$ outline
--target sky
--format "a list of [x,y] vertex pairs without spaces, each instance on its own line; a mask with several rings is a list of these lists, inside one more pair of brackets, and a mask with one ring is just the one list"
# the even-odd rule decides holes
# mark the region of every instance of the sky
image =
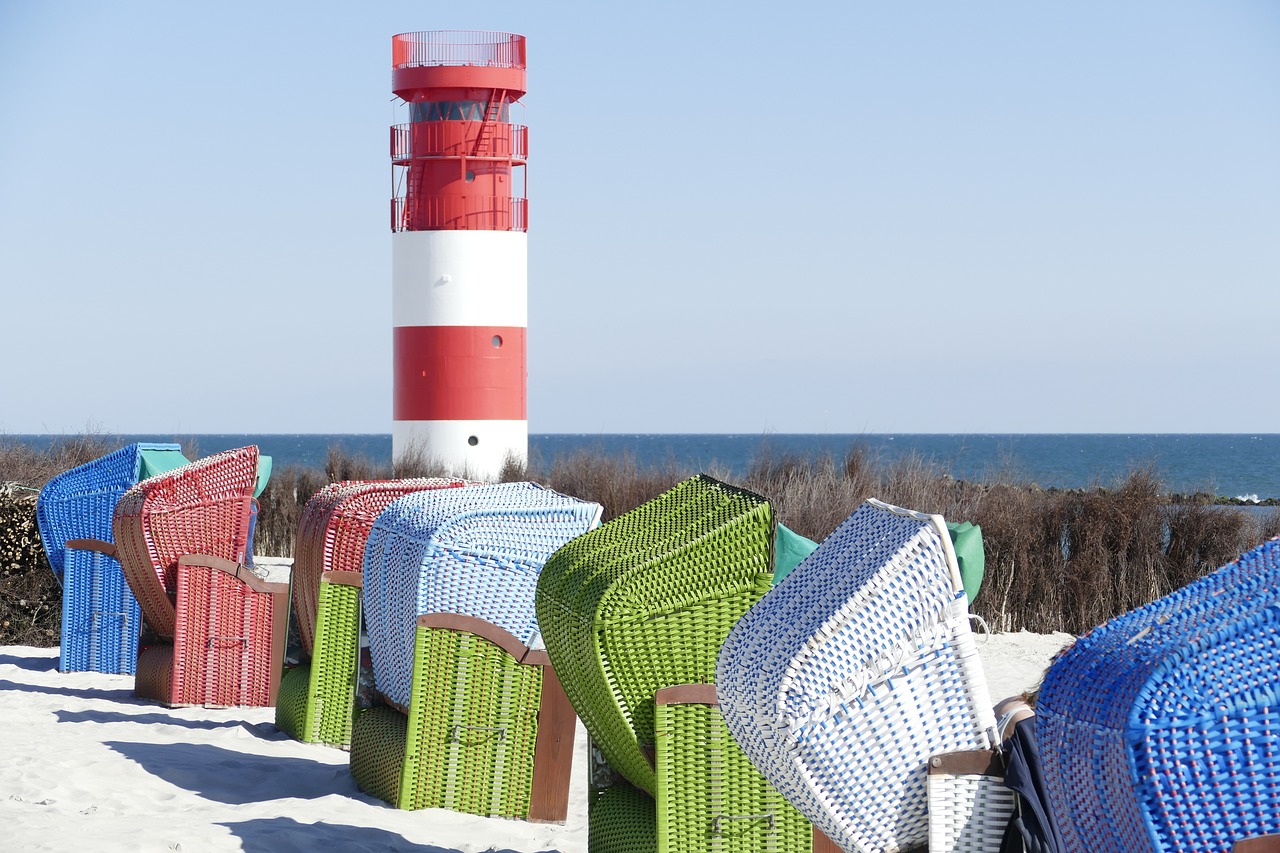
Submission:
[[1271,382],[1280,299],[1280,4],[1270,0],[1076,0],[1069,2],[715,2],[575,3],[87,2],[0,0],[0,319],[7,365],[0,372],[0,433],[388,433],[391,421],[391,255],[388,126],[402,119],[391,93],[391,35],[414,30],[499,30],[527,36],[529,92],[517,120],[529,125],[529,426],[531,433],[1280,432],[1280,399]]

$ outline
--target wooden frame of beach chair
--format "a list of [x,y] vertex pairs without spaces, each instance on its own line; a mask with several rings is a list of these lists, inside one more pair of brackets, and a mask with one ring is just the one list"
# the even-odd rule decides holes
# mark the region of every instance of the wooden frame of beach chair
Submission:
[[722,712],[735,739],[762,774],[823,832],[846,851],[905,850],[928,839],[927,762],[934,754],[993,747],[996,723],[968,617],[963,583],[944,519],[871,500],[863,505],[733,627],[720,652],[716,680]]
[[576,717],[544,650],[531,650],[509,632],[489,622],[463,614],[434,613],[417,618],[410,707],[389,705],[368,709],[357,718],[352,738],[351,771],[361,789],[401,809],[441,808],[489,816],[513,817],[542,822],[563,822],[567,816]]
[[282,681],[275,723],[281,730],[302,741],[349,749],[358,686],[361,624],[361,597],[363,558],[368,536],[380,512],[395,499],[416,491],[474,485],[451,477],[376,481],[348,481],[327,485],[306,503],[299,522],[291,582],[291,598],[306,659],[286,672]]
[[115,557],[102,551],[68,547],[70,540],[112,542],[112,517],[116,503],[126,490],[150,471],[166,470],[186,462],[178,444],[134,443],[52,477],[40,491],[37,503],[38,528],[51,567],[62,584],[59,671],[93,671],[120,674],[134,674],[142,614]]
[[282,668],[288,616],[288,584],[267,582],[246,566],[259,452],[252,446],[213,455],[135,485],[118,501],[113,518],[116,547],[124,575],[160,642],[139,652],[134,695],[173,705],[274,705]]

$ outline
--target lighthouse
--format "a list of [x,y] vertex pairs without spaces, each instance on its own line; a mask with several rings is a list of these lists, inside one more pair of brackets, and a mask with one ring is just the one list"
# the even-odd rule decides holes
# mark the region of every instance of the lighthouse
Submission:
[[393,192],[391,204],[393,318],[393,457],[417,453],[444,464],[449,471],[482,479],[494,479],[509,455],[522,463],[527,457],[527,201],[526,194],[527,128],[510,122],[511,106],[526,93],[525,37],[504,32],[429,31],[393,35],[393,92],[403,103],[408,121],[390,127]]

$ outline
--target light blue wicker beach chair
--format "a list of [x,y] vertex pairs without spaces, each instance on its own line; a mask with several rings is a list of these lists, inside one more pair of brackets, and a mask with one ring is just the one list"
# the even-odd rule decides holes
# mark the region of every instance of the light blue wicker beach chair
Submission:
[[187,463],[178,444],[134,443],[53,477],[40,492],[37,504],[38,528],[51,566],[63,585],[63,599],[59,669],[63,671],[92,671],[131,675],[135,670],[141,619],[139,606],[125,581],[119,562],[104,552],[67,547],[68,541],[89,539],[112,542],[112,516],[116,503],[128,488],[141,480]]
[[734,626],[721,649],[716,672],[717,693],[728,729],[764,777],[844,851],[902,850],[926,843],[928,833],[926,767],[932,755],[993,747],[996,721],[970,627],[964,588],[944,519],[868,500]]
[[1280,833],[1280,542],[1277,538],[1261,545],[1219,570],[1162,599],[1114,619],[1083,636],[1054,662],[1045,676],[1036,711],[1041,761],[1050,804],[1066,849],[1098,851],[1224,851],[1248,837]]
[[526,482],[421,491],[397,499],[381,511],[365,547],[362,595],[376,687],[392,708],[372,708],[358,716],[351,737],[351,771],[362,789],[402,808],[442,807],[481,814],[563,821],[567,813],[569,764],[573,740],[573,714],[541,645],[533,594],[544,563],[562,545],[598,525],[603,508]]

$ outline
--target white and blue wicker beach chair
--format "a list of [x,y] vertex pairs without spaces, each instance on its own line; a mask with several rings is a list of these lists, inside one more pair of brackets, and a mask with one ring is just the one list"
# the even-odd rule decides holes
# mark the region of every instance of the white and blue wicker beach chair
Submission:
[[970,627],[963,585],[943,518],[868,500],[736,624],[719,652],[716,683],[721,708],[730,732],[763,776],[844,851],[890,851],[925,844],[928,834],[926,767],[931,755],[993,747],[996,721]]
[[543,564],[560,547],[599,524],[603,507],[524,482],[416,492],[393,501],[380,513],[366,542],[363,577],[364,608],[376,686],[389,705],[363,711],[355,722],[351,744],[351,771],[362,789],[401,808],[439,807],[481,814],[563,821],[567,814],[569,771],[574,737],[574,714],[541,645],[533,597]]
[[37,504],[38,527],[50,565],[64,586],[59,667],[61,671],[93,671],[128,675],[135,672],[141,617],[139,604],[126,583],[118,560],[102,551],[66,547],[69,541],[86,539],[112,543],[112,516],[117,502],[127,489],[145,478],[187,463],[178,444],[135,443],[52,477],[40,492]]
[[1166,597],[1110,621],[1081,637],[1047,671],[1037,705],[1039,746],[1049,803],[1067,849],[1097,851],[1225,851],[1244,838],[1280,832],[1280,541],[1267,542],[1215,572]]

